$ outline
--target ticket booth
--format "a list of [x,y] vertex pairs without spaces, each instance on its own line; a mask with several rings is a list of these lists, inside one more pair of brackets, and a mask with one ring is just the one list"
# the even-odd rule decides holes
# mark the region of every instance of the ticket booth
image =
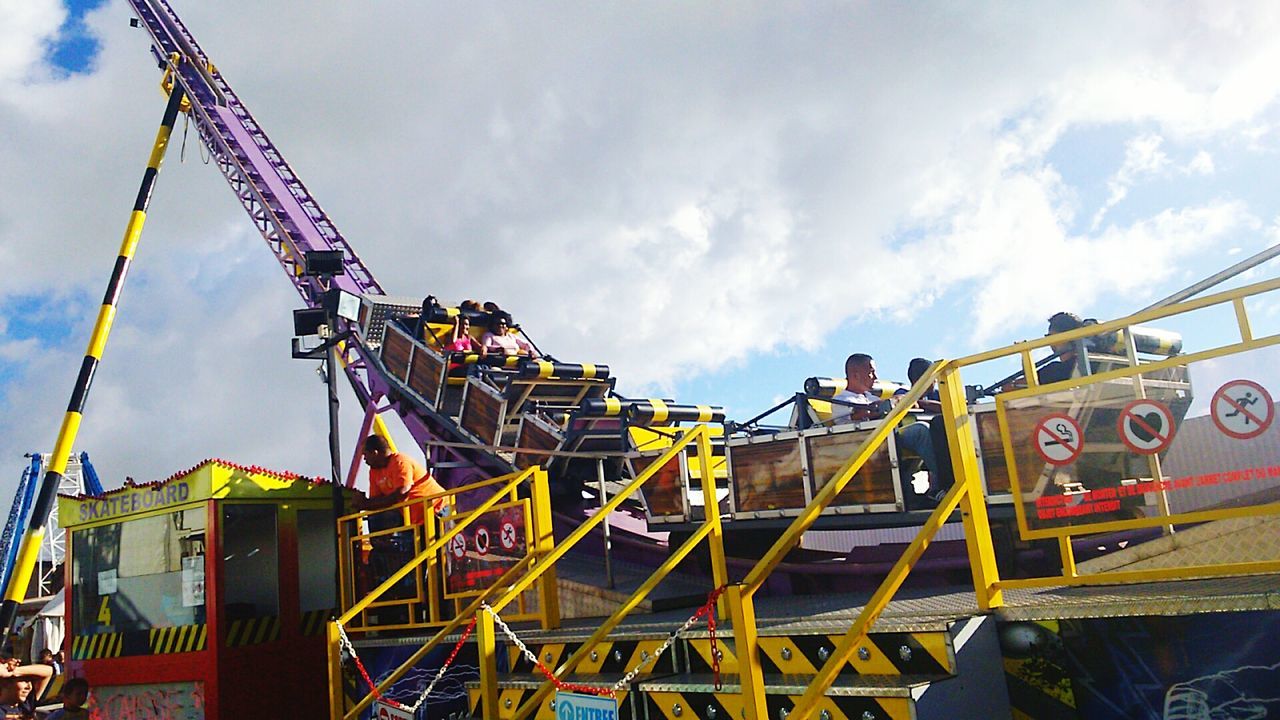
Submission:
[[98,496],[59,497],[59,517],[68,534],[67,612],[69,672],[88,678],[95,717],[161,717],[189,720],[209,718],[322,717],[328,715],[324,627],[337,605],[335,526],[331,484],[313,479],[209,459],[193,469],[157,483],[124,487]]

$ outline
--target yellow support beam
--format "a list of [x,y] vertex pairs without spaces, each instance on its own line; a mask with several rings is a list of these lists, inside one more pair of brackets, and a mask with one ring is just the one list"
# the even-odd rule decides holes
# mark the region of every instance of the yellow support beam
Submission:
[[948,446],[956,486],[965,487],[961,508],[971,572],[978,606],[984,611],[1004,605],[1003,598],[998,588],[999,576],[976,452],[976,444],[968,412],[964,386],[958,367],[954,363],[946,362],[939,367],[939,387]]
[[[839,642],[831,655],[813,679],[790,715],[791,720],[806,720],[818,711],[823,695],[857,651],[858,646],[867,641],[870,630],[947,519],[955,510],[972,485],[958,482],[946,494],[868,602],[850,629]],[[741,652],[738,660],[742,663]]]

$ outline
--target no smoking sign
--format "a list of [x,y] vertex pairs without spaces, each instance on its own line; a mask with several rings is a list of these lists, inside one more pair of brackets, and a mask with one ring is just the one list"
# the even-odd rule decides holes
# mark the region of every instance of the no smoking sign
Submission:
[[1066,414],[1056,413],[1042,419],[1036,424],[1032,437],[1035,448],[1044,461],[1057,467],[1072,464],[1079,456],[1083,448],[1083,437],[1079,423]]
[[1173,415],[1169,408],[1160,402],[1148,399],[1140,399],[1128,403],[1122,410],[1118,420],[1117,431],[1123,443],[1134,452],[1143,455],[1154,455],[1166,449],[1171,443],[1176,430]]
[[1225,384],[1214,393],[1211,403],[1211,413],[1213,421],[1220,431],[1232,438],[1241,439],[1249,439],[1259,436],[1269,428],[1275,416],[1275,407],[1272,398],[1265,388],[1255,382],[1247,380],[1234,380]]
[[466,541],[460,532],[450,540],[449,545],[454,556],[460,559],[465,555],[466,549]]

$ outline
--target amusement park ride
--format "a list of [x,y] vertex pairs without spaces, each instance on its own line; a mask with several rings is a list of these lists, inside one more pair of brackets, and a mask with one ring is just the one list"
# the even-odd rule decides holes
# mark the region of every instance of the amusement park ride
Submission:
[[[1179,565],[1117,561],[1104,573],[1078,562],[1103,532],[1170,544],[1175,526],[1201,528],[1274,514],[1280,467],[1268,389],[1247,377],[1193,390],[1211,364],[1236,355],[1269,353],[1280,335],[1255,333],[1249,318],[1280,286],[1274,279],[1214,295],[1178,297],[1132,316],[932,366],[911,388],[883,386],[884,417],[837,424],[843,378],[810,378],[790,400],[747,422],[730,422],[720,407],[620,396],[608,365],[447,350],[458,317],[480,331],[499,319],[493,312],[436,301],[389,297],[164,0],[129,0],[162,71],[168,104],[90,345],[0,607],[6,629],[12,627],[53,507],[172,128],[184,112],[300,296],[295,354],[326,358],[344,374],[365,412],[360,435],[387,434],[382,417],[393,412],[432,464],[446,494],[373,512],[351,510],[359,451],[342,474],[334,435],[329,482],[211,460],[161,482],[62,495],[57,510],[71,537],[66,589],[71,672],[89,678],[100,717],[124,717],[144,696],[167,717],[202,717],[788,718],[1090,717],[1091,679],[1069,651],[1071,642],[1102,647],[1114,629],[1098,618],[1175,616],[1198,628],[1200,613],[1231,610],[1242,627],[1280,628],[1274,615],[1277,562],[1231,556]],[[816,529],[848,533],[906,527],[912,540],[880,563],[850,552],[835,558],[803,550],[802,539]],[[910,482],[921,461],[893,440],[896,428],[931,421],[935,446],[953,482],[940,499],[915,496]],[[1189,675],[1159,686],[1164,718],[1205,717],[1224,689]],[[1220,312],[1239,337],[1215,348],[1183,348],[1182,336],[1139,323],[1171,324]],[[1004,358],[1020,359],[1023,379],[988,390],[964,384],[960,371]],[[1031,352],[1050,347],[1076,365],[1067,379],[1039,383]],[[893,601],[913,569],[953,583],[949,589],[913,587],[911,601]],[[923,553],[948,522],[964,536],[947,558]],[[1274,649],[1246,657],[1195,661],[1204,669],[1278,661]],[[932,421],[914,408],[934,391],[941,409]],[[1228,440],[1247,450],[1218,461],[1212,450]],[[1232,688],[1265,705],[1269,690],[1247,690]],[[1152,637],[1150,653],[1164,652],[1173,639]],[[1049,577],[1009,577],[1049,566]],[[1207,396],[1207,416],[1191,412]]]

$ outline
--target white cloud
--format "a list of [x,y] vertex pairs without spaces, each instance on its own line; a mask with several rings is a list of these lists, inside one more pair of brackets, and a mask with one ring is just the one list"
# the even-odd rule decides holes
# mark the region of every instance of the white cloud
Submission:
[[[1273,212],[1208,195],[1122,226],[1075,236],[1067,232],[1080,203],[1045,157],[1068,129],[1104,125],[1139,127],[1170,144],[1245,137],[1273,124],[1280,87],[1277,8],[1271,3],[1161,7],[1107,3],[952,8],[802,4],[706,5],[362,5],[268,1],[236,12],[192,1],[176,4],[194,34],[390,293],[489,298],[513,310],[540,345],[565,358],[609,362],[628,386],[670,384],[785,344],[815,349],[842,323],[879,315],[907,319],[945,298],[967,345],[1070,302],[1135,289],[1128,263],[1142,262],[1148,277],[1168,277],[1179,260]],[[163,171],[117,330],[94,391],[81,443],[111,454],[110,468],[150,479],[210,453],[324,473],[321,391],[300,364],[286,359],[291,291],[223,182],[189,145],[185,165],[172,153]],[[123,3],[113,1],[87,19],[103,50],[92,73],[60,79],[36,61],[57,23],[48,18],[23,22],[15,60],[0,61],[0,131],[6,139],[5,173],[0,174],[0,300],[31,293],[93,308],[109,269],[162,108],[144,31],[129,29]],[[30,362],[6,398],[49,420],[35,429],[0,420],[0,458],[50,439],[88,331]],[[1130,168],[1129,183],[1167,161],[1158,142],[1128,158],[1097,158],[1102,166]],[[1214,166],[1207,154],[1187,167],[1204,174]]]

